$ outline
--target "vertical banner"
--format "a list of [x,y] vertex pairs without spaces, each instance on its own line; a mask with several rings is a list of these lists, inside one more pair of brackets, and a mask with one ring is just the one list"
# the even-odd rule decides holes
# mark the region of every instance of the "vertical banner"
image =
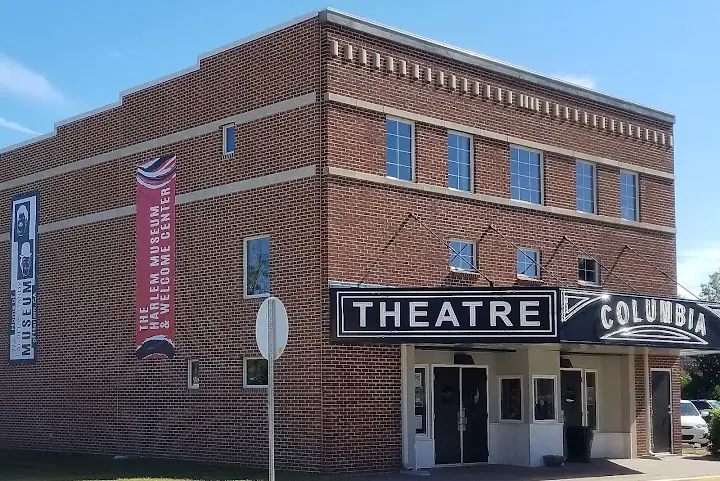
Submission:
[[9,360],[11,364],[34,363],[36,350],[37,288],[37,269],[38,209],[38,193],[14,196],[12,200],[10,238],[10,336]]
[[175,353],[174,334],[175,226],[175,181],[176,155],[166,154],[137,167],[136,256],[136,355],[138,359],[166,359],[173,358]]

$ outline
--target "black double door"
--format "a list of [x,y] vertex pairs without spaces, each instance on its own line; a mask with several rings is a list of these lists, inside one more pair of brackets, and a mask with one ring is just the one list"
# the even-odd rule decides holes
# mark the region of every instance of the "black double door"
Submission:
[[652,371],[651,383],[652,395],[652,451],[656,453],[662,453],[671,452],[672,416],[670,373],[667,371]]
[[448,464],[460,464],[488,462],[488,420],[487,397],[487,373],[485,368],[452,366],[452,367],[434,367],[434,419],[435,463],[439,465]]

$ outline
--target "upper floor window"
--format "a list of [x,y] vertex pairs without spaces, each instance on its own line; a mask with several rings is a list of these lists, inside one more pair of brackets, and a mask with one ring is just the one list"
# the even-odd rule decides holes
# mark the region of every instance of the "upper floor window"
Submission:
[[538,204],[542,203],[541,169],[541,153],[518,147],[510,147],[511,169],[511,198],[514,199]]
[[223,154],[226,155],[234,153],[235,149],[235,124],[230,124],[223,127]]
[[245,244],[244,281],[245,297],[249,298],[258,297],[265,297],[270,295],[270,238],[266,236],[245,239]]
[[456,240],[452,240],[449,242],[450,248],[450,267],[455,270],[468,270],[470,271],[474,270],[476,266],[475,261],[475,246],[472,242]]
[[393,119],[386,119],[386,172],[388,177],[409,181],[413,181],[413,126],[411,123]]
[[596,212],[595,175],[595,166],[589,163],[581,161],[576,161],[576,206],[578,211],[593,214]]
[[595,285],[600,283],[599,267],[597,261],[588,257],[581,257],[578,258],[578,278],[581,283],[593,284]]
[[621,171],[620,174],[620,192],[621,218],[636,221],[638,217],[637,175],[631,172]]
[[517,253],[517,273],[518,277],[523,277],[535,279],[539,279],[540,270],[539,269],[539,252],[531,249],[519,249]]
[[471,144],[471,138],[466,135],[454,133],[448,133],[448,185],[450,188],[464,191],[471,191],[472,180],[471,175],[471,161],[472,157]]

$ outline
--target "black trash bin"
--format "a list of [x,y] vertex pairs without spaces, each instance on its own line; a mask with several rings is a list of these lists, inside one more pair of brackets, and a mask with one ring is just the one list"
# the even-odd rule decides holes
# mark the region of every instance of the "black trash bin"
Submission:
[[584,426],[567,426],[565,429],[565,438],[567,453],[567,462],[590,462],[592,444],[594,436],[594,432],[591,428]]

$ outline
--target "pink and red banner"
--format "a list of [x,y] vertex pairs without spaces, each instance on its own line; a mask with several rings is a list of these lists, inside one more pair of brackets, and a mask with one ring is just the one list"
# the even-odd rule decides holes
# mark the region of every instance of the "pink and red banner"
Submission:
[[175,270],[175,179],[176,155],[166,154],[137,167],[136,256],[136,355],[138,359],[166,359],[173,358],[175,353],[174,330]]

